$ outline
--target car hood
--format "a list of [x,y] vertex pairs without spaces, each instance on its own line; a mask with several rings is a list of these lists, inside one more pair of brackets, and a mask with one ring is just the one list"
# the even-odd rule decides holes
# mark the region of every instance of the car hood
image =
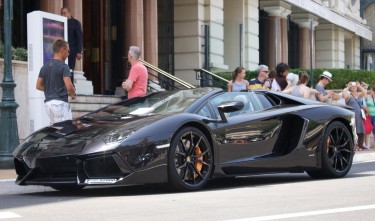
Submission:
[[106,145],[106,138],[112,133],[116,131],[122,131],[126,130],[129,134],[133,133],[139,129],[168,116],[164,115],[153,115],[151,116],[138,116],[116,117],[111,116],[98,118],[82,118],[74,120],[69,120],[53,124],[38,131],[29,136],[26,140],[17,147],[13,153],[14,157],[46,157],[80,153],[82,149],[89,145],[101,146]]

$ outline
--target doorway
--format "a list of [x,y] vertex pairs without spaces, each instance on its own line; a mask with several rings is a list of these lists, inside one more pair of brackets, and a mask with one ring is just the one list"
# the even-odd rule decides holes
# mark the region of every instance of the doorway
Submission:
[[173,75],[174,75],[174,11],[173,6],[174,8],[173,0],[158,0],[158,56],[159,68]]
[[101,94],[112,95],[115,93],[116,87],[120,87],[124,77],[124,54],[124,5],[124,1],[112,0],[83,0],[83,24],[84,46],[84,69],[86,77],[93,82],[94,90],[94,94]]

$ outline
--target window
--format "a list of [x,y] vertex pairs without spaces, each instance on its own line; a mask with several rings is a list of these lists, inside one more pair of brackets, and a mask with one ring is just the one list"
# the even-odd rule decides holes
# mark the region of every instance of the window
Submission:
[[[263,93],[245,92],[225,92],[213,98],[208,102],[212,106],[215,113],[216,119],[220,119],[220,115],[217,107],[223,102],[232,101],[240,101],[244,103],[244,107],[241,110],[226,114],[227,117],[231,117],[239,115],[247,114],[260,111],[271,108],[276,105],[274,102]],[[200,112],[204,113],[204,110],[200,110]],[[203,114],[199,114],[203,116]]]

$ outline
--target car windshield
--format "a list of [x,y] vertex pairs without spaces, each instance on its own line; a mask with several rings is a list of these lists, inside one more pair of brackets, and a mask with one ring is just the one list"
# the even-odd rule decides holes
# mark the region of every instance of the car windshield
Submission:
[[148,95],[144,97],[140,97],[133,99],[126,100],[106,107],[88,115],[85,117],[98,118],[96,117],[114,116],[118,116],[122,117],[136,115],[168,114],[175,113],[183,112],[188,106],[208,92],[214,89],[210,88],[199,88],[192,90],[184,90],[170,91],[158,92]]

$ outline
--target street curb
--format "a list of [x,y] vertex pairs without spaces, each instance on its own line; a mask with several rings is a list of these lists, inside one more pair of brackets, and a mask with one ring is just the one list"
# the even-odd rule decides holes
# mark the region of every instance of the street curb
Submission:
[[353,159],[353,163],[357,163],[369,161],[374,161],[375,159],[375,152],[363,151],[360,152],[362,153],[355,152],[354,158]]

